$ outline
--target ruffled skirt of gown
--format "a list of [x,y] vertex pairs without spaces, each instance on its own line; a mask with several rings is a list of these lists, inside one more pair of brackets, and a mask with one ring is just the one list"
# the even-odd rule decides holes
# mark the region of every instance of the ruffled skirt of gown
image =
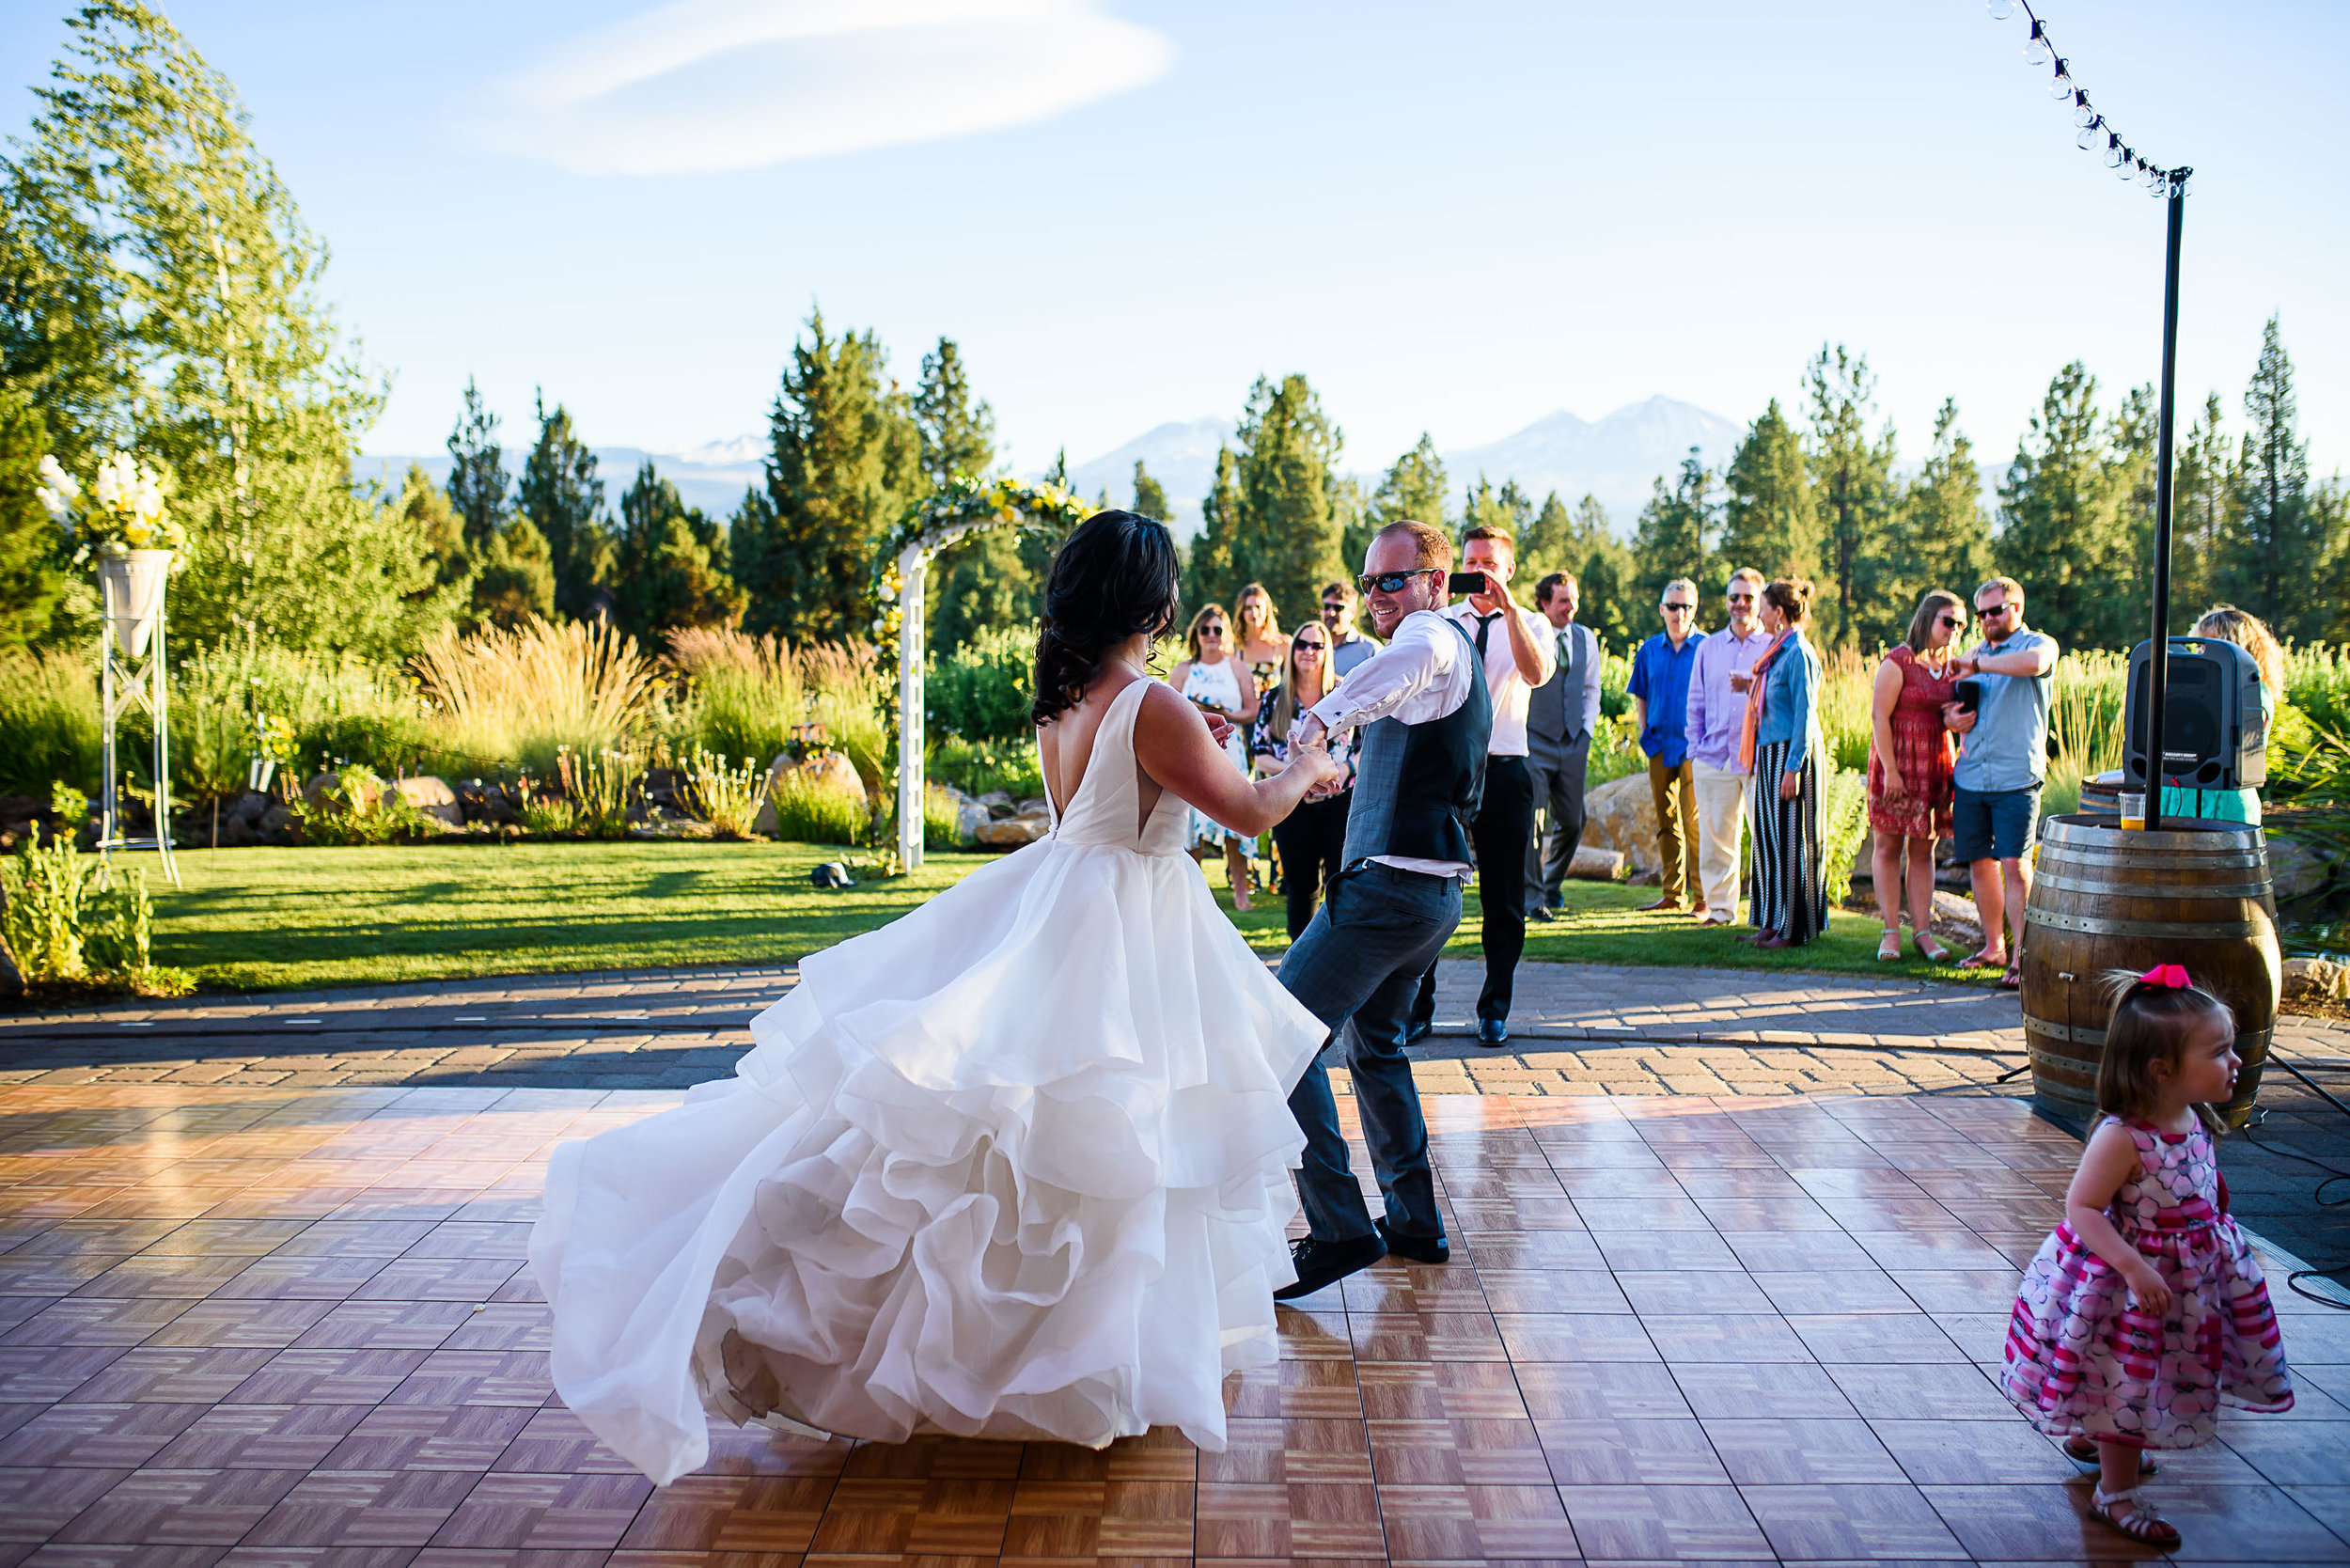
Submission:
[[556,1150],[529,1260],[554,1312],[553,1379],[564,1401],[602,1440],[663,1484],[706,1462],[708,1411],[887,1441],[920,1432],[1058,1439],[1094,1447],[1167,1423],[1212,1452],[1224,1448],[1223,1374],[1277,1359],[1272,1291],[1293,1278],[1285,1238],[1302,1139],[1285,1099],[1324,1034],[1230,927],[1188,859],[1046,839],[984,869],[890,925],[803,961],[798,986],[752,1023],[755,1043],[729,1078],[697,1086],[682,1106]]

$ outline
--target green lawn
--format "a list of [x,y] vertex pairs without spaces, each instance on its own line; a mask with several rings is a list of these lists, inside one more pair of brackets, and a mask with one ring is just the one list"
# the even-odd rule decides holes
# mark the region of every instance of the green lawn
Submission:
[[[808,884],[809,868],[848,852],[804,844],[660,841],[187,851],[179,856],[185,890],[157,889],[156,961],[191,969],[207,988],[270,990],[518,973],[789,961],[885,923],[985,863],[989,855],[934,853],[916,876],[824,892]],[[1933,968],[1914,957],[1897,965],[1874,963],[1875,920],[1838,912],[1825,937],[1800,950],[1764,953],[1681,917],[1632,913],[1653,892],[1594,884],[1569,884],[1569,911],[1557,925],[1529,927],[1528,959],[1621,964],[1821,971],[1985,981],[1984,972]],[[1258,949],[1277,952],[1287,945],[1279,899],[1265,896],[1235,922]],[[1449,952],[1476,952],[1479,908],[1473,893]],[[1220,862],[1209,870],[1219,903],[1230,910]]]

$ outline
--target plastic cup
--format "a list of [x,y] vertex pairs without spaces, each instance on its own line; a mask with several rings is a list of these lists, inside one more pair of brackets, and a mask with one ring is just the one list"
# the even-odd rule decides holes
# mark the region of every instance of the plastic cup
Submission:
[[2123,830],[2145,829],[2147,794],[2140,792],[2122,792],[2119,796],[2120,825]]

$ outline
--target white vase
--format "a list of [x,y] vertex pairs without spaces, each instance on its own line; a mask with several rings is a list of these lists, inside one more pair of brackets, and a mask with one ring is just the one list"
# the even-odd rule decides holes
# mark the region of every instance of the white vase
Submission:
[[143,658],[160,619],[168,574],[176,555],[172,550],[136,550],[100,558],[100,576],[105,613],[118,645],[131,658]]

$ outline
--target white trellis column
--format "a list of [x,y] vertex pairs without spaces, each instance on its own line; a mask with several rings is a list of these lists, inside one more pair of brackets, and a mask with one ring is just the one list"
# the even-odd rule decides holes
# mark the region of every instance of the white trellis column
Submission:
[[924,592],[928,548],[918,540],[905,547],[897,558],[900,577],[899,691],[898,847],[901,865],[909,873],[921,867],[924,848],[925,761],[923,713],[924,628]]

